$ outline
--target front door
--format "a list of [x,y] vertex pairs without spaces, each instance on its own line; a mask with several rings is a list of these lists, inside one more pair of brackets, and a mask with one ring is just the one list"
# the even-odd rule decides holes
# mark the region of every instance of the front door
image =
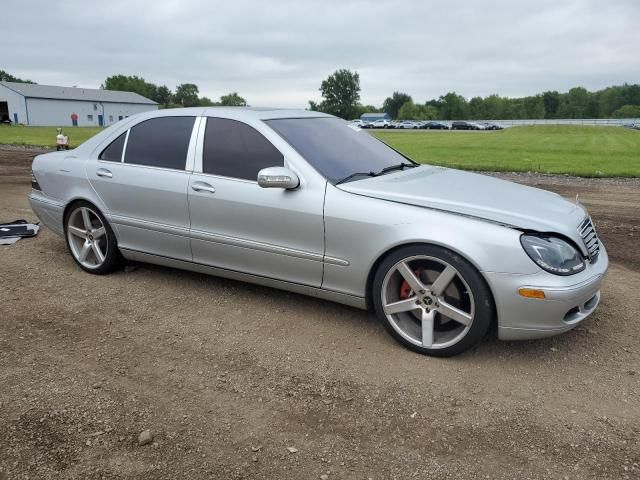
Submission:
[[323,206],[325,185],[304,183],[298,189],[292,190],[261,188],[257,183],[257,173],[262,168],[285,165],[285,158],[260,132],[245,123],[229,119],[207,118],[204,132],[202,171],[191,176],[188,192],[191,222],[191,244],[194,262],[281,280],[319,287],[322,281],[324,244]]
[[104,119],[102,114],[99,114],[98,117],[98,122],[100,127],[104,126]]
[[119,247],[187,261],[191,260],[189,233],[189,217],[187,194],[190,172],[185,169],[195,118],[191,116],[179,117],[163,117],[147,120],[137,124],[114,141],[101,153],[99,158],[87,170],[92,185],[108,209],[111,221],[116,228]]

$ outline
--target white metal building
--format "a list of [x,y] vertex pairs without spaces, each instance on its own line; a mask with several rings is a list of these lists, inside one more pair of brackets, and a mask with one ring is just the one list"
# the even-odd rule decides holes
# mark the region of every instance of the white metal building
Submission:
[[7,119],[16,124],[43,126],[72,126],[72,114],[77,114],[77,126],[108,126],[122,119],[134,114],[159,108],[157,103],[136,93],[131,92],[42,85],[10,82],[0,82],[0,121]]

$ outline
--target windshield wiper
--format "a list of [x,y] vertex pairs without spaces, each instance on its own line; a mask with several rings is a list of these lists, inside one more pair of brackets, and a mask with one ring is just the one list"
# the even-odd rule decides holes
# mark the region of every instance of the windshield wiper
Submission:
[[378,176],[378,174],[372,171],[368,172],[356,172],[351,174],[336,182],[335,185],[338,185],[347,181],[357,176],[368,176],[373,177]]
[[413,168],[418,166],[417,164],[409,163],[402,163],[395,165],[384,168],[379,172],[378,171],[377,175],[381,175],[388,172],[395,170],[402,170],[406,167],[409,168]]

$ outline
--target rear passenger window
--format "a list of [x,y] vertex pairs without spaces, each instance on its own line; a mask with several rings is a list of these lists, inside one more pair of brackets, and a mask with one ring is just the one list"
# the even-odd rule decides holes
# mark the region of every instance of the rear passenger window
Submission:
[[126,132],[118,137],[108,146],[102,151],[99,157],[100,161],[101,160],[116,162],[121,162],[122,158],[122,152],[124,144],[126,137]]
[[252,127],[241,122],[233,120],[208,117],[206,125],[203,150],[203,173],[211,174],[256,181],[259,170],[267,167],[278,166],[284,166],[284,157],[265,137]]
[[161,117],[145,121],[133,127],[130,131],[125,154],[125,163],[174,169],[185,170],[186,159],[195,117]]

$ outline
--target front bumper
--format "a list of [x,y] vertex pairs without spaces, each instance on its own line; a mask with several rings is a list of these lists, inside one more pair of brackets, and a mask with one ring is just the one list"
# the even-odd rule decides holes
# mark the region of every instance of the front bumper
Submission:
[[[600,301],[600,289],[608,267],[608,254],[602,245],[601,250],[596,261],[580,274],[564,277],[553,275],[543,271],[530,275],[519,275],[490,272],[485,272],[485,276],[494,294],[498,317],[498,337],[503,340],[520,340],[541,338],[555,335],[570,330],[594,312]],[[520,288],[529,288],[545,291],[545,299],[524,298],[517,293]]]

